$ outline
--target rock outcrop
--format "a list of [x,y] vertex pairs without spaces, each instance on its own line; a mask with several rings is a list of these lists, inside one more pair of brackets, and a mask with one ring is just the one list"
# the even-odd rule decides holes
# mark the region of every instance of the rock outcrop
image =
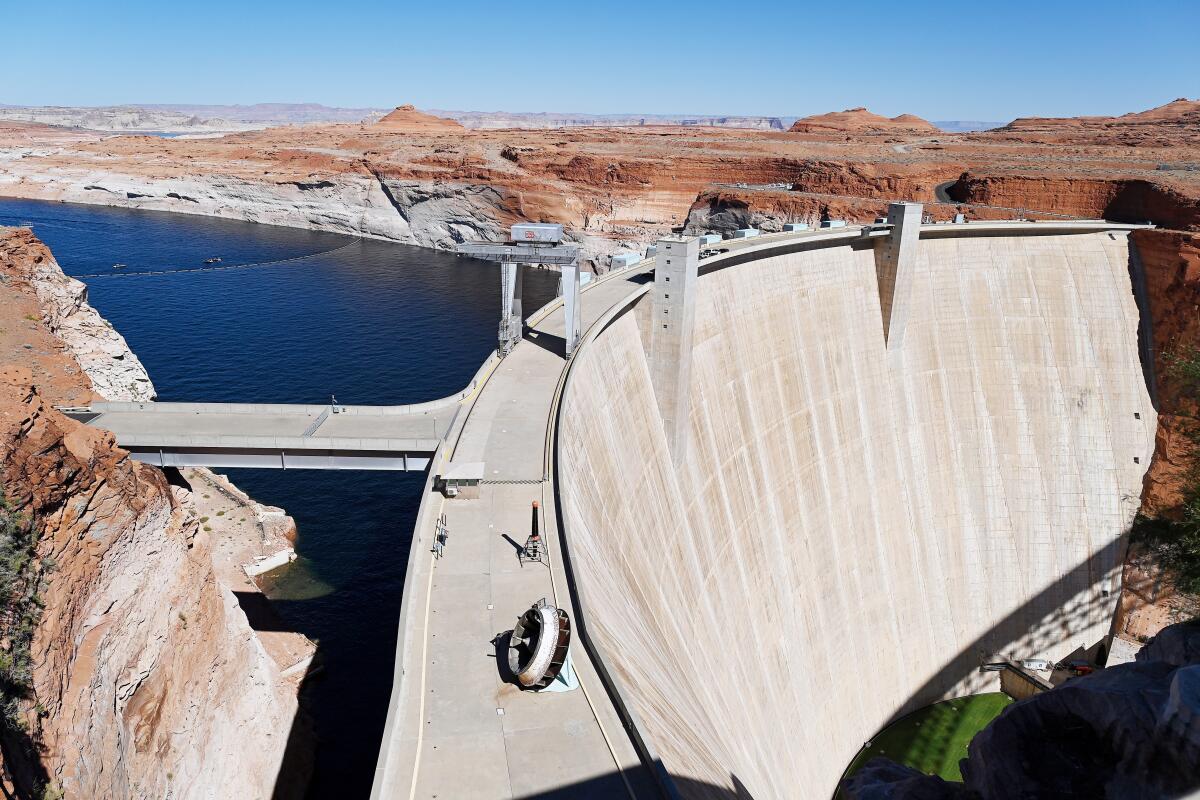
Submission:
[[1165,629],[1138,653],[1136,662],[1115,666],[1010,707],[972,741],[963,768],[964,784],[985,800],[1019,797],[1056,796],[1174,798],[1200,787],[1200,775],[1194,768],[1200,761],[1200,626],[1184,624]]
[[1152,324],[1153,365],[1160,411],[1155,457],[1147,473],[1143,496],[1143,513],[1154,515],[1169,513],[1184,502],[1179,490],[1191,465],[1187,457],[1192,447],[1186,431],[1200,410],[1191,399],[1186,383],[1171,372],[1170,363],[1173,356],[1200,346],[1200,322],[1194,310],[1200,306],[1200,233],[1164,230],[1136,231],[1132,236],[1138,251],[1146,285],[1146,299]]
[[1057,174],[1027,175],[972,170],[963,173],[946,191],[956,202],[1029,209],[1081,217],[1140,223],[1149,221],[1164,227],[1186,230],[1200,230],[1200,196],[1167,181],[1126,178],[1101,179]]
[[142,364],[130,350],[124,338],[88,304],[86,285],[64,274],[48,248],[27,229],[15,229],[0,237],[0,270],[14,281],[31,288],[40,308],[42,320],[51,334],[61,339],[91,383],[95,393],[104,399],[145,401],[154,399],[154,389]]
[[[57,791],[79,798],[182,798],[299,796],[306,779],[306,726],[297,713],[297,687],[314,652],[312,644],[297,634],[253,631],[242,605],[258,593],[242,566],[258,563],[257,556],[287,562],[294,525],[280,510],[259,506],[212,473],[198,470],[191,480],[220,497],[216,502],[168,481],[161,471],[134,462],[105,432],[80,425],[52,408],[55,403],[79,404],[95,398],[150,399],[154,391],[147,374],[120,337],[87,303],[83,285],[62,275],[48,250],[26,229],[0,229],[0,470],[0,489],[9,507],[32,522],[42,609],[29,645],[30,683],[13,706],[13,726],[1,727],[0,779],[13,797],[30,798]],[[243,512],[207,519],[213,501]],[[253,519],[256,536],[236,528]]]
[[436,116],[418,111],[412,104],[406,104],[397,107],[392,111],[374,123],[373,127],[383,130],[408,132],[425,133],[441,131],[460,131],[464,130],[463,126],[456,121]]
[[961,762],[963,784],[952,784],[878,757],[842,785],[847,800],[1007,800],[1014,798],[1069,797],[1166,799],[1180,797],[1200,787],[1200,695],[1200,623],[1185,623],[1166,628],[1138,653],[1136,661],[1111,667],[1010,706],[971,741],[967,758]]
[[940,132],[940,128],[925,120],[912,114],[903,114],[890,118],[870,112],[865,107],[857,107],[842,111],[810,116],[796,120],[790,128],[791,133],[814,133],[823,134],[836,133],[859,134],[892,133],[921,133],[936,134]]
[[1115,117],[1033,118],[1020,118],[992,132],[996,138],[1015,136],[1023,140],[1061,143],[1086,141],[1091,142],[1101,141],[1130,146],[1152,146],[1173,143],[1200,143],[1200,100],[1178,99],[1143,112],[1134,112]]
[[232,592],[215,581],[206,540],[182,490],[172,489],[160,471],[138,464],[114,445],[111,434],[81,426],[53,410],[28,381],[10,380],[0,386],[0,480],[9,503],[32,519],[38,534],[38,556],[56,565],[44,576],[44,610],[33,641],[33,698],[24,713],[46,779],[72,798],[269,797],[273,791],[296,711],[295,693],[251,629]]

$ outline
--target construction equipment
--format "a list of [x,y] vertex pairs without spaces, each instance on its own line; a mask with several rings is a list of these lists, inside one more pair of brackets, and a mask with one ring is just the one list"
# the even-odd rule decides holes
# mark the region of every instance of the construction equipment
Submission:
[[480,241],[460,243],[455,249],[461,254],[501,263],[501,319],[498,329],[498,342],[497,351],[501,357],[507,356],[523,336],[524,316],[522,312],[522,278],[524,265],[555,265],[561,268],[566,326],[565,331],[566,356],[570,356],[579,340],[581,326],[579,307],[580,276],[577,262],[579,246],[563,243],[563,228],[561,224],[545,223],[519,223],[510,228],[510,241],[504,243]]

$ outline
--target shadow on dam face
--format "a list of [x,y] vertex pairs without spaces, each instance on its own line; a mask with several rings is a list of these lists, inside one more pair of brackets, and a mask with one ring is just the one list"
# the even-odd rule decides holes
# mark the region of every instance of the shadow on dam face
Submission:
[[[884,729],[898,719],[935,701],[945,686],[958,683],[966,676],[979,673],[979,665],[993,654],[987,644],[996,641],[1010,641],[1018,651],[1028,643],[1046,639],[1061,639],[1089,614],[1086,604],[1067,601],[1031,628],[1027,623],[1032,611],[1058,603],[1082,583],[1095,590],[1101,579],[1096,573],[1094,560],[1123,562],[1129,536],[1129,531],[1072,569],[1003,619],[945,663],[901,705],[899,709],[879,730]],[[656,785],[660,800],[755,800],[754,796],[732,772],[726,787],[670,773],[657,759],[652,768],[640,768],[638,785]],[[619,774],[614,772],[588,781],[531,796],[525,800],[570,800],[574,798],[608,798],[624,794]],[[585,614],[574,578],[569,542],[563,539],[563,554],[570,593],[581,614]],[[609,670],[602,664],[601,675],[616,704],[623,705],[626,699],[612,689]],[[823,790],[796,792],[793,796],[824,797]],[[579,626],[590,651],[592,645],[580,618]],[[879,731],[863,731],[864,743],[875,737]],[[1112,597],[1115,614],[1116,595]]]
[[[1012,642],[1011,649],[1015,652],[1023,652],[1042,640],[1069,641],[1073,631],[1092,614],[1087,602],[1079,600],[1079,592],[1031,628],[1027,621],[1038,609],[1056,605],[1075,588],[1085,583],[1094,592],[1104,579],[1095,570],[1095,562],[1105,563],[1105,559],[1113,559],[1118,563],[1123,562],[1129,535],[1127,530],[1119,539],[1114,540],[1009,614],[948,661],[909,697],[887,724],[937,699],[940,687],[957,683],[963,678],[979,671],[980,664],[994,654],[988,647],[988,642],[1003,641]],[[1113,592],[1110,597],[1114,616],[1116,612],[1117,593]],[[1081,643],[1088,647],[1096,642],[1086,641]]]
[[993,656],[1060,657],[1109,633],[1126,539],[1154,442],[1155,416],[1143,361],[1150,335],[1127,236],[1104,233],[920,239],[902,344],[890,348],[883,334],[875,259],[868,249],[841,247],[780,254],[705,273],[698,284],[689,389],[687,452],[677,467],[658,412],[644,341],[649,304],[644,301],[603,328],[576,356],[563,396],[556,464],[561,525],[588,630],[653,752],[681,797],[827,798],[860,745],[892,719],[942,698],[980,691],[995,680],[977,669]]
[[[582,782],[573,783],[554,789],[530,795],[522,795],[519,800],[624,800],[630,796],[625,786],[625,780],[620,773],[613,771]],[[673,786],[664,788],[663,800],[674,800],[681,797],[698,800],[755,800],[734,774],[730,774],[730,788],[684,778],[675,778]],[[662,766],[659,762],[645,772],[662,772]],[[650,800],[639,795],[636,800]]]

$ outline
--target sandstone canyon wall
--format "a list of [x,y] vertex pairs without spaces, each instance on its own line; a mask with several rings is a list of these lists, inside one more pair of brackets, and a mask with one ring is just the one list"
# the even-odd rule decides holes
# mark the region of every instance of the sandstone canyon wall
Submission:
[[[232,531],[202,522],[197,497],[186,485],[171,485],[162,471],[132,461],[107,432],[85,427],[54,410],[52,403],[82,404],[97,395],[113,399],[152,398],[152,384],[122,338],[87,304],[83,285],[62,275],[48,250],[25,229],[0,229],[0,327],[6,331],[0,371],[0,479],[6,503],[32,525],[37,557],[29,577],[43,607],[28,645],[29,678],[3,727],[3,778],[6,789],[21,798],[64,793],[67,798],[264,798],[296,791],[304,781],[304,769],[280,776],[282,762],[295,755],[298,681],[313,650],[294,641],[288,653],[252,630],[233,590],[237,577],[214,567],[212,554]],[[10,654],[17,638],[10,629],[6,644]]]
[[1125,222],[1149,222],[1166,228],[1200,231],[1200,197],[1167,182],[1128,178],[1104,179],[1065,175],[1046,175],[1036,176],[1002,173],[991,174],[976,170],[964,173],[947,191],[951,198],[961,203],[993,205]]
[[[948,219],[959,210],[984,219],[1005,215],[955,205],[970,202],[1090,216],[1113,213],[1173,226],[1195,214],[1197,152],[1187,104],[1169,104],[1113,125],[1057,126],[1072,134],[1046,137],[1027,128],[975,134],[948,134],[908,114],[889,119],[858,109],[800,120],[791,132],[692,126],[597,127],[550,130],[471,130],[404,105],[379,121],[363,124],[291,126],[201,140],[91,134],[0,122],[0,194],[203,214],[382,238],[446,249],[465,239],[503,239],[508,224],[521,220],[561,221],[600,271],[615,250],[639,249],[686,221],[695,229],[710,221],[723,230],[707,192],[734,192],[752,186],[773,186],[773,192],[744,192],[735,197],[767,220],[807,214],[868,218],[888,200],[947,201],[936,213]],[[1121,130],[1139,131],[1135,147]],[[955,197],[944,194],[957,181]]]

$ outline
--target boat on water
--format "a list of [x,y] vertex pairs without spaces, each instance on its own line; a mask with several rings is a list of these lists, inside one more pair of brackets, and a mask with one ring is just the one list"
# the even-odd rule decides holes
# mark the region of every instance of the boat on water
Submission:
[[113,270],[114,269],[121,269],[126,267],[127,265],[123,263],[116,263],[112,265]]
[[219,257],[210,257],[203,262],[206,264],[213,264],[220,263],[223,259]]

